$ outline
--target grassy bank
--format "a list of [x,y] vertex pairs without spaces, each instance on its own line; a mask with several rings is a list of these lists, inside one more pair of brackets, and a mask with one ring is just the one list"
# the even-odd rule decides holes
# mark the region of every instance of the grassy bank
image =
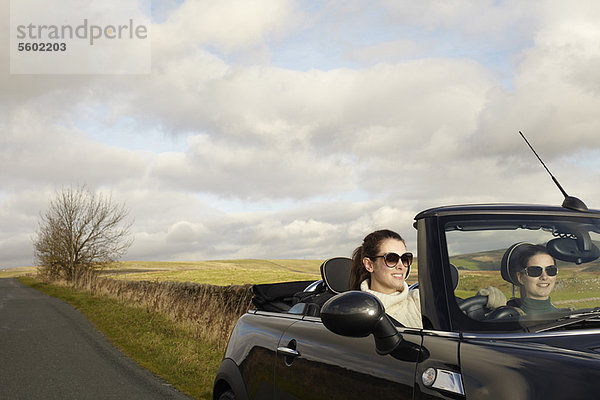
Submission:
[[37,280],[31,277],[20,277],[21,282],[45,293],[68,302],[83,313],[117,347],[141,365],[172,384],[180,390],[198,399],[211,399],[213,380],[224,352],[227,337],[237,317],[247,309],[249,301],[249,287],[226,287],[221,290],[200,285],[184,285],[141,282],[122,282],[104,278],[87,278],[73,285],[62,282],[50,283]]

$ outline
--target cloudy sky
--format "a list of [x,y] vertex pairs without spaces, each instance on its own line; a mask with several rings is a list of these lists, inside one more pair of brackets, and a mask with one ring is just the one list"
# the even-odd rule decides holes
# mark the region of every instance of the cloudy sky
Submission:
[[[297,258],[320,259],[349,254],[373,229],[392,228],[406,237],[410,249],[415,250],[414,214],[428,207],[460,203],[501,202],[562,203],[562,196],[518,134],[522,129],[569,194],[582,198],[591,208],[600,208],[600,4],[586,1],[432,1],[154,0],[152,7],[150,75],[35,75],[9,74],[10,45],[5,34],[0,37],[0,267],[33,265],[32,242],[40,216],[56,189],[82,183],[127,205],[133,224],[134,243],[125,260],[195,260],[247,258]],[[9,0],[2,0],[1,17],[8,27]]]

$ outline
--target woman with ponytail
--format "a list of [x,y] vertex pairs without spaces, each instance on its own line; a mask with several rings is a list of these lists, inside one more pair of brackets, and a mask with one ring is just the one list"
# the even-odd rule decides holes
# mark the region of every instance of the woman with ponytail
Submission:
[[350,280],[350,286],[352,290],[359,290],[371,293],[379,299],[385,307],[386,313],[406,327],[422,328],[419,293],[418,288],[410,292],[405,280],[408,276],[413,257],[412,253],[407,252],[404,239],[398,234],[390,230],[378,230],[367,235],[364,239],[362,245],[355,249],[352,258],[352,268]]

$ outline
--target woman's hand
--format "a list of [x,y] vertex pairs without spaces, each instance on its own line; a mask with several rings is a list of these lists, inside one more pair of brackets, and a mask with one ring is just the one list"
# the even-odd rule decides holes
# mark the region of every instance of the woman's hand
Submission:
[[490,309],[495,309],[501,306],[506,305],[507,299],[505,295],[497,288],[492,286],[488,286],[487,288],[480,289],[477,293],[477,295],[484,296],[488,296],[488,301],[486,307]]

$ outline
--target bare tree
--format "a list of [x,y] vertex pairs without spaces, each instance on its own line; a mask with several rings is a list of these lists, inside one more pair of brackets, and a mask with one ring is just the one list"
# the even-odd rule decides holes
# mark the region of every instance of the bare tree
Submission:
[[87,271],[97,269],[117,260],[124,255],[133,242],[129,237],[130,222],[125,222],[128,212],[123,205],[113,203],[111,197],[93,193],[85,185],[75,188],[66,188],[56,192],[55,198],[51,199],[48,209],[42,214],[34,242],[34,253],[38,264],[44,273],[57,277],[61,276],[69,280],[75,279]]

